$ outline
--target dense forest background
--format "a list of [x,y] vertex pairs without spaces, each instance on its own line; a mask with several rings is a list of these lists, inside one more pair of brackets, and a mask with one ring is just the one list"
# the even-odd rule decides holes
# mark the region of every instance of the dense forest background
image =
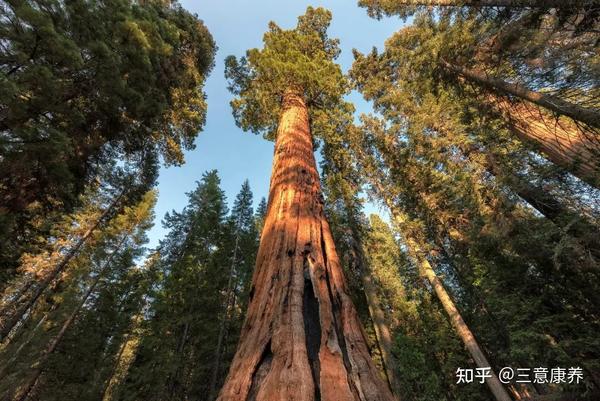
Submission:
[[[398,400],[592,400],[600,395],[600,7],[599,1],[505,0],[467,1],[361,0],[357,7],[382,24],[403,25],[379,48],[363,54],[355,49],[352,69],[344,72],[337,63],[341,42],[326,35],[333,16],[327,9],[309,7],[294,28],[282,28],[274,22],[267,26],[262,48],[227,57],[224,65],[235,123],[242,129],[275,141],[290,91],[302,98],[319,163],[321,202],[377,374]],[[147,246],[158,194],[156,183],[161,166],[181,166],[206,122],[207,98],[203,87],[215,64],[217,45],[201,18],[171,1],[0,0],[0,400],[216,400],[227,379],[230,365],[253,320],[245,314],[262,283],[253,275],[266,218],[272,218],[268,193],[254,195],[247,180],[229,202],[216,169],[198,173],[196,187],[187,194],[187,206],[160,216],[165,235],[156,246]],[[457,368],[531,368],[531,381],[501,384],[494,374],[487,384],[457,382]],[[533,368],[581,368],[582,380],[541,380]],[[373,105],[374,113],[358,115],[348,96],[354,90]],[[246,399],[261,399],[252,390]]]

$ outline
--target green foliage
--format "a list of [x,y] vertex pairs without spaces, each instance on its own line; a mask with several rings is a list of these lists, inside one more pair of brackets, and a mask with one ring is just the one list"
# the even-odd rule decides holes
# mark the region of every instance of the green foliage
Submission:
[[[402,127],[394,124],[389,127],[373,118],[364,118],[362,149],[357,151],[360,159],[371,158],[372,162],[364,171],[374,179],[370,184],[379,198],[382,190],[407,214],[408,220],[400,227],[403,235],[410,235],[417,239],[444,280],[445,286],[451,290],[465,320],[487,351],[494,366],[597,366],[593,332],[597,331],[597,305],[596,274],[589,270],[594,264],[594,258],[579,257],[577,248],[559,247],[564,238],[558,226],[506,195],[510,188],[504,188],[479,165],[480,159],[462,156],[454,139],[460,140],[461,136],[441,135],[437,131]],[[456,354],[452,352],[443,357],[456,364]],[[446,383],[450,383],[451,371],[446,371]],[[564,257],[570,264],[555,264]],[[462,395],[469,388],[452,390]],[[586,387],[582,385],[575,391],[582,392]],[[382,189],[376,187],[377,180]]]
[[448,399],[471,400],[481,400],[488,399],[485,388],[476,386],[463,388],[457,388],[455,374],[456,368],[470,366],[470,362],[460,340],[455,333],[440,305],[432,299],[433,295],[423,284],[423,279],[417,274],[415,266],[409,262],[391,228],[378,215],[371,215],[365,245],[369,267],[379,289],[379,298],[382,303],[391,332],[395,339],[393,353],[402,390],[401,398],[409,400],[444,400]]
[[298,24],[294,29],[284,30],[271,21],[269,30],[263,37],[264,48],[248,50],[245,57],[237,59],[233,56],[227,57],[225,74],[230,83],[229,88],[236,97],[231,103],[235,120],[242,129],[262,134],[269,139],[274,140],[281,110],[283,95],[288,91],[296,92],[303,96],[311,114],[313,134],[319,135],[324,128],[329,110],[334,110],[340,105],[342,95],[347,91],[346,81],[339,66],[333,62],[339,54],[338,40],[329,38],[326,32],[331,20],[331,13],[326,9],[308,7],[305,15],[298,18]]
[[[223,381],[235,349],[248,296],[249,285],[258,246],[258,237],[252,207],[252,192],[245,181],[229,215],[224,194],[219,187],[220,182],[216,170],[205,173],[195,190],[188,194],[189,202],[182,212],[173,212],[166,215],[164,225],[170,231],[160,245],[157,265],[161,273],[153,289],[147,318],[143,325],[139,348],[125,381],[116,392],[122,400],[184,398],[207,400],[211,395],[210,383],[218,360],[217,387]],[[217,348],[221,336],[221,349]]]
[[267,202],[265,198],[263,197],[257,207],[255,214],[255,221],[256,229],[260,237],[264,225],[265,217],[266,219],[267,207]]
[[[137,204],[123,209],[98,235],[94,244],[89,244],[80,252],[73,265],[35,307],[0,356],[0,367],[3,379],[0,383],[0,391],[4,394],[11,394],[34,374],[36,365],[42,367],[42,373],[34,389],[36,400],[62,400],[66,399],[95,400],[102,396],[106,383],[112,375],[113,367],[117,362],[120,346],[132,326],[132,319],[142,310],[143,296],[147,292],[152,272],[136,267],[136,263],[145,252],[146,233],[152,225],[156,193],[151,191],[143,195]],[[48,354],[49,344],[57,338],[62,329],[66,330],[55,350]],[[93,291],[79,310],[77,309],[87,291],[95,280],[99,280]],[[67,319],[74,314],[74,320],[69,324]]]
[[[158,159],[159,154],[167,164],[183,164],[183,150],[193,148],[193,142],[205,121],[206,107],[202,86],[213,65],[215,45],[210,34],[202,22],[175,3],[156,1],[133,2],[129,0],[89,1],[19,0],[2,4],[0,64],[0,210],[0,232],[7,232],[9,241],[15,242],[30,229],[35,236],[38,232],[34,218],[71,211],[78,203],[78,197],[105,165],[115,160]],[[18,250],[11,261],[19,257]]]
[[[367,9],[367,12],[370,17],[380,19],[384,16],[398,15],[403,18],[406,18],[415,12],[415,6],[410,4],[412,1],[386,0],[359,0],[358,5]],[[417,3],[416,1],[411,3]]]

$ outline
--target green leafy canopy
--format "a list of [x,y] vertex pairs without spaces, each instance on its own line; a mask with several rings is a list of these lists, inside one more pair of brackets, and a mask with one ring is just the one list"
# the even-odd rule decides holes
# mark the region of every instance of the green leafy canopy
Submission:
[[333,61],[340,55],[339,40],[329,38],[326,33],[332,18],[331,12],[325,9],[308,7],[305,15],[299,17],[297,25],[294,29],[284,30],[273,22],[269,23],[269,30],[263,37],[263,49],[252,48],[246,52],[246,56],[239,59],[233,56],[227,57],[225,75],[229,82],[229,90],[237,97],[231,102],[234,117],[238,126],[245,130],[263,134],[267,139],[274,139],[284,93],[291,90],[299,92],[304,98],[309,109],[313,130],[318,135],[323,129],[320,123],[322,116],[342,105],[342,95],[348,90],[348,85],[339,65]]

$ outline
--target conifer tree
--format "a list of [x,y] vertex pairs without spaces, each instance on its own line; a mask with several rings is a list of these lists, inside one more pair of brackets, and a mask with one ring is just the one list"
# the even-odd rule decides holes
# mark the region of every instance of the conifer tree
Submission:
[[155,165],[151,157],[140,163],[124,163],[122,167],[108,166],[104,177],[98,177],[98,181],[88,191],[84,204],[76,214],[67,217],[65,221],[55,227],[46,247],[47,251],[24,256],[17,275],[6,288],[3,295],[2,309],[0,309],[0,340],[5,338],[35,304],[47,288],[58,279],[63,272],[68,269],[71,262],[86,247],[94,246],[88,243],[116,216],[129,204],[136,204],[153,185],[156,177]]
[[267,206],[266,198],[262,197],[256,210],[255,217],[256,224],[256,228],[260,236],[261,235],[264,224],[264,220],[266,216]]
[[428,7],[472,7],[476,8],[495,7],[526,8],[541,9],[560,8],[571,9],[588,7],[592,7],[598,4],[597,0],[574,0],[566,4],[562,1],[558,0],[359,0],[358,5],[366,8],[370,16],[380,19],[384,16],[399,15],[403,17],[407,17],[421,8]]
[[[351,143],[363,143],[363,150],[356,150],[356,156],[363,161],[376,148],[377,159],[371,159],[370,166],[360,168],[367,174],[375,172],[380,177],[370,181],[377,184],[379,197],[387,202],[391,209],[403,207],[394,214],[402,217],[403,237],[411,236],[428,260],[413,253],[413,259],[444,265],[455,265],[459,269],[461,284],[451,284],[460,288],[461,299],[454,301],[462,310],[469,301],[462,298],[465,291],[473,296],[482,285],[489,291],[485,300],[475,299],[471,304],[488,304],[485,308],[469,312],[479,337],[485,337],[487,347],[497,350],[492,355],[497,367],[499,362],[524,364],[539,363],[539,356],[534,357],[528,350],[547,347],[545,359],[576,358],[579,364],[587,367],[590,383],[595,381],[595,358],[588,351],[596,348],[589,336],[595,329],[596,304],[595,285],[585,281],[595,275],[594,264],[588,265],[562,239],[557,242],[545,221],[531,216],[526,209],[520,209],[494,189],[490,189],[477,166],[445,150],[448,138],[438,135],[433,131],[399,130],[383,134],[383,127],[376,128],[372,120],[368,120],[364,128],[373,135],[363,140],[354,138]],[[570,352],[561,347],[560,355],[554,354],[555,346],[545,342],[550,338],[556,338],[556,325],[576,327],[568,336],[561,335]],[[556,282],[579,291],[569,291],[565,299],[548,308],[542,307],[537,303],[541,299],[553,299]],[[568,318],[568,305],[576,305],[586,317],[576,322]],[[572,270],[573,264],[554,269],[550,268],[564,257],[571,262],[577,260],[582,264]],[[452,248],[450,259],[431,256],[445,252],[448,248]],[[576,357],[575,343],[586,344]],[[495,324],[499,316],[504,316],[505,324]],[[531,389],[515,389],[523,394]],[[506,316],[507,307],[514,311]],[[545,287],[541,282],[554,283]],[[544,320],[546,325],[538,326]]]
[[[156,195],[149,191],[135,206],[125,208],[104,231],[102,241],[90,252],[78,258],[78,271],[65,280],[60,291],[54,294],[54,300],[48,305],[38,307],[32,314],[34,319],[45,320],[44,327],[37,324],[23,330],[30,331],[4,350],[3,358],[9,373],[1,383],[4,393],[9,399],[24,400],[32,398],[48,400],[69,398],[76,393],[80,399],[97,399],[103,372],[101,368],[104,359],[113,357],[118,340],[126,329],[132,314],[138,310],[141,293],[139,285],[144,273],[136,271],[133,265],[144,251],[143,245],[147,240],[145,233],[152,225],[153,211]],[[55,381],[61,383],[60,389],[51,390]]]
[[230,80],[232,92],[237,96],[232,102],[234,116],[241,127],[276,140],[268,207],[250,293],[250,301],[239,344],[227,378],[219,396],[219,401],[267,399],[271,398],[334,401],[363,399],[376,400],[392,400],[391,392],[379,376],[369,354],[363,330],[351,300],[323,209],[321,190],[313,152],[313,134],[318,136],[327,129],[331,112],[343,106],[341,98],[347,87],[340,69],[333,61],[339,54],[338,42],[326,36],[331,14],[323,9],[308,8],[306,14],[298,18],[296,29],[284,30],[272,22],[263,38],[264,48],[249,50],[243,59],[228,58],[226,74]]
[[[29,249],[39,235],[47,232],[46,221],[51,217],[58,218],[78,205],[79,197],[104,165],[116,160],[150,154],[162,157],[166,164],[182,164],[184,150],[192,148],[194,139],[204,123],[206,107],[202,86],[212,67],[215,47],[212,37],[202,22],[186,11],[176,2],[123,0],[94,2],[83,0],[68,3],[28,0],[9,2],[2,5],[0,65],[0,237],[2,243],[1,260],[2,267],[15,265],[22,252]],[[12,248],[4,248],[7,241]]]
[[128,369],[111,390],[114,399],[135,400],[142,398],[152,400],[191,398],[202,400],[214,400],[228,368],[239,333],[242,316],[247,300],[251,267],[256,255],[258,240],[252,207],[252,193],[247,182],[242,186],[229,215],[225,195],[219,186],[220,180],[216,171],[206,172],[195,190],[188,194],[189,202],[183,211],[168,213],[163,223],[170,231],[159,247],[155,262],[160,274],[149,296],[147,318],[141,324],[134,357],[129,356]]
[[[233,241],[231,261],[222,310],[220,314],[220,323],[214,363],[210,384],[209,399],[215,399],[224,377],[222,370],[223,365],[227,366],[232,357],[232,346],[235,347],[241,326],[237,323],[242,320],[242,311],[246,310],[249,287],[252,270],[256,256],[258,241],[258,237],[252,205],[252,193],[248,181],[246,180],[236,198],[228,223],[233,226],[232,231]],[[229,340],[229,344],[225,344],[225,340]],[[222,363],[223,358],[228,364]]]
[[[459,118],[468,123],[474,113],[485,116],[497,129],[501,126],[552,162],[593,186],[598,186],[598,128],[597,97],[598,87],[597,62],[593,55],[598,36],[593,11],[574,8],[563,11],[510,11],[505,15],[500,12],[489,12],[478,15],[466,11],[430,12],[419,12],[415,17],[413,25],[402,29],[387,40],[385,53],[363,56],[357,53],[353,75],[364,95],[375,100],[377,107],[388,108],[392,101],[397,112],[408,116],[431,97],[436,97],[443,103],[462,105]],[[571,40],[573,44],[566,46],[565,40]],[[394,98],[386,94],[401,93]]]
[[[371,326],[374,333],[374,339],[370,345],[373,354],[373,348],[381,354],[382,373],[386,378],[393,393],[399,397],[403,392],[397,376],[396,360],[392,354],[393,341],[389,322],[386,318],[371,268],[365,256],[364,240],[368,223],[362,213],[362,201],[358,195],[364,178],[356,170],[352,155],[345,139],[347,128],[351,123],[351,116],[343,113],[337,116],[339,120],[334,129],[328,130],[322,148],[323,191],[326,197],[328,214],[337,248],[346,267],[345,271],[352,291],[359,294],[354,295],[355,303],[360,304],[362,298],[366,301],[367,316],[360,316],[367,329]],[[357,306],[361,315],[360,305]]]

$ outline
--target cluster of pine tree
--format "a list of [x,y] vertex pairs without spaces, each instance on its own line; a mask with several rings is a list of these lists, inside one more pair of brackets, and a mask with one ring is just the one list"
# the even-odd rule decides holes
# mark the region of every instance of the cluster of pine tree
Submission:
[[[485,387],[456,385],[456,366],[524,367],[580,366],[585,373],[584,384],[531,383],[502,385],[494,376],[486,381],[496,399],[580,399],[597,396],[600,388],[599,330],[599,246],[600,108],[599,5],[595,2],[497,1],[473,2],[366,0],[359,2],[376,19],[395,14],[412,21],[386,41],[385,49],[365,55],[356,52],[350,75],[354,87],[373,103],[378,115],[362,116],[359,126],[348,123],[345,131],[323,149],[331,155],[346,152],[346,160],[326,155],[336,201],[333,213],[342,217],[341,228],[351,228],[346,242],[362,245],[370,273],[360,273],[374,331],[391,386],[403,400],[489,399]],[[375,216],[367,223],[356,206],[359,188],[386,210],[393,230]],[[380,285],[371,296],[372,279]],[[339,185],[352,176],[354,185]],[[361,252],[350,251],[350,260]],[[377,327],[383,315],[385,327]],[[385,266],[394,266],[391,276]]]
[[[146,249],[157,193],[154,188],[160,164],[179,165],[204,123],[207,104],[201,87],[212,68],[216,46],[203,23],[174,2],[117,0],[102,1],[10,0],[0,6],[0,401],[66,400],[331,401],[590,400],[600,395],[600,28],[600,3],[596,0],[359,0],[374,19],[398,16],[408,22],[386,41],[384,49],[354,53],[354,64],[346,75],[337,63],[341,43],[326,34],[333,15],[325,9],[309,7],[293,29],[270,23],[261,48],[225,60],[235,122],[242,128],[276,142],[269,198],[253,209],[253,195],[246,180],[230,209],[216,171],[205,172],[182,210],[169,212],[162,221],[167,233],[155,249]],[[581,367],[584,379],[579,383],[538,381],[502,383],[496,375],[501,368]],[[457,383],[457,368],[492,368],[485,385]],[[344,98],[353,89],[373,104],[375,113],[355,118],[353,105]],[[383,215],[364,215],[366,201],[379,205]],[[313,154],[321,151],[320,172]]]

